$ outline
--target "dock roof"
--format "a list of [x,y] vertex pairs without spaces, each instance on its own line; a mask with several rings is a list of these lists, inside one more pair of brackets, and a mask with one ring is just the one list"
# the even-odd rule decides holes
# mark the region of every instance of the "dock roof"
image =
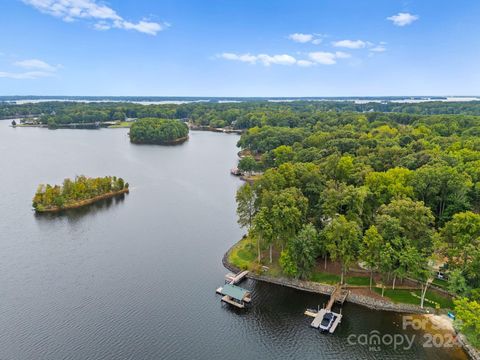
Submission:
[[244,298],[249,292],[249,291],[240,287],[230,284],[226,284],[223,286],[222,293],[225,295],[227,295],[235,299],[240,301],[244,299]]

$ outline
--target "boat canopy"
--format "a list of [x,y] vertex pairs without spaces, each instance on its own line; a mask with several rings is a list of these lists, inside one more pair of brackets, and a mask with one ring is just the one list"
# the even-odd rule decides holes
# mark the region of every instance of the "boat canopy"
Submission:
[[240,287],[230,284],[225,284],[223,287],[222,292],[223,294],[235,299],[239,301],[243,301],[245,297],[249,292],[249,291]]

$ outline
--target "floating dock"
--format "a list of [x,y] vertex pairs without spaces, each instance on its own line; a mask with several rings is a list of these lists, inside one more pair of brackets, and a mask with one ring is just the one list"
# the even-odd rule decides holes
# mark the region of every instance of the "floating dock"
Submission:
[[313,312],[310,310],[305,311],[305,315],[309,316],[314,317],[314,319],[311,324],[311,327],[318,329],[320,329],[320,326],[325,314],[329,313],[333,314],[335,318],[331,326],[329,327],[328,332],[333,334],[337,327],[341,322],[342,316],[344,316],[340,313],[336,313],[332,311],[328,310],[324,308],[317,312]]
[[332,311],[333,303],[338,303],[342,305],[346,299],[349,293],[349,291],[342,288],[341,285],[337,285],[335,289],[332,293],[326,307],[318,311],[307,309],[304,314],[314,318],[310,326],[317,329],[320,329],[320,326],[324,317],[327,313],[331,313],[334,317],[334,321],[333,322],[328,329],[328,333],[333,333],[337,327],[340,323],[343,315],[340,313],[336,313]]

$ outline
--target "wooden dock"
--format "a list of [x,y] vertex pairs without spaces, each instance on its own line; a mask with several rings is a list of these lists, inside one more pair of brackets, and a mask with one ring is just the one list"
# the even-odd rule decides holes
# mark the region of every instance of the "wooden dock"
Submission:
[[249,272],[249,271],[246,270],[237,274],[229,273],[225,275],[225,281],[228,283],[235,285],[239,283],[246,277]]
[[226,295],[222,297],[221,301],[225,302],[236,307],[243,309],[245,307],[244,304],[242,304],[232,300],[232,298],[227,295]]
[[333,323],[329,329],[329,333],[333,333],[341,322],[342,316],[344,316],[340,313],[336,313],[332,311],[331,311],[324,308],[317,312],[308,311],[310,310],[305,311],[305,315],[309,316],[314,317],[314,318],[311,324],[311,327],[318,329],[320,328],[320,325],[326,313],[331,312],[335,317],[335,319]]
[[330,313],[335,317],[333,323],[328,330],[332,334],[336,329],[340,323],[343,315],[340,313],[336,313],[331,310],[335,302],[336,303],[343,304],[345,301],[349,293],[349,291],[345,289],[344,290],[340,284],[336,286],[336,287],[330,296],[330,298],[325,308],[318,310],[320,311],[309,310],[307,309],[304,314],[314,318],[311,324],[311,327],[319,329],[325,314]]
[[217,294],[222,295],[221,301],[242,309],[251,302],[251,294],[249,290],[243,289],[237,286],[236,285],[246,278],[249,271],[244,271],[237,274],[229,273],[225,275],[225,285],[217,288],[216,291]]

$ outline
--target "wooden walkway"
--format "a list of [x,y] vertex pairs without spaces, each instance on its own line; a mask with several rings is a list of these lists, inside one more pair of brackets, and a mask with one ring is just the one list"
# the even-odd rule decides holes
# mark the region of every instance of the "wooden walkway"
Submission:
[[349,290],[344,289],[343,290],[342,285],[338,284],[330,296],[329,302],[327,303],[326,310],[332,311],[331,310],[335,302],[340,304],[341,306],[344,303],[349,293]]
[[225,281],[230,284],[235,285],[239,283],[246,277],[249,272],[248,270],[241,272],[238,274],[229,273],[225,275]]

